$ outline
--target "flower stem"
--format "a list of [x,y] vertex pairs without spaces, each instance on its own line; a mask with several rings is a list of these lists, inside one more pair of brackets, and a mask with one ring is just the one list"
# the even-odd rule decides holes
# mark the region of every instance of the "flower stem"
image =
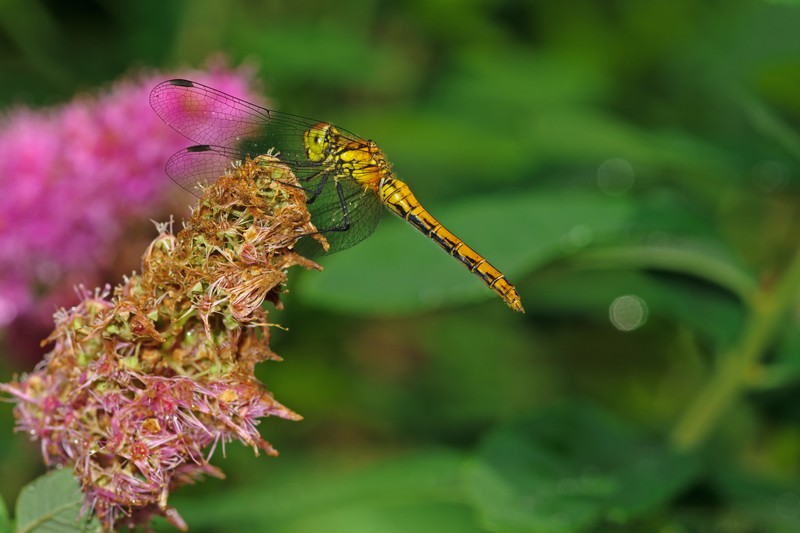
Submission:
[[753,295],[751,311],[739,342],[719,358],[715,372],[704,388],[698,393],[683,416],[679,419],[672,432],[671,439],[673,445],[679,450],[692,450],[703,442],[714,427],[716,422],[747,386],[748,380],[762,356],[772,343],[800,289],[800,250],[798,250],[781,279],[771,287],[760,289]]

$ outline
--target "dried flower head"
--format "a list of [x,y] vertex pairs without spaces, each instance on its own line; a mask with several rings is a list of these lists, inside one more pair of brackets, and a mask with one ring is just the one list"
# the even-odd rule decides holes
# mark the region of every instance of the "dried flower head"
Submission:
[[236,166],[206,190],[185,228],[174,236],[165,223],[143,257],[142,275],[133,275],[115,289],[85,293],[80,305],[57,313],[55,329],[47,340],[54,346],[33,372],[0,388],[15,397],[17,427],[39,441],[46,465],[71,465],[86,495],[85,510],[95,512],[107,530],[121,524],[136,525],[159,513],[183,530],[186,524],[167,502],[170,491],[205,474],[221,476],[222,472],[208,462],[216,446],[235,439],[273,456],[276,452],[256,429],[261,417],[274,416],[297,421],[301,417],[276,401],[252,373],[257,362],[278,358],[269,348],[268,316],[261,303],[268,299],[277,305],[289,266],[320,267],[292,251],[298,237],[315,231],[305,205],[306,198],[290,169],[268,154]]

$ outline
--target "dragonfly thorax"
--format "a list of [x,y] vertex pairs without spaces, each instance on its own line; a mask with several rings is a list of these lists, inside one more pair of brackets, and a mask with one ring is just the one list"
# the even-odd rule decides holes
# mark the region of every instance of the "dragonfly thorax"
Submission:
[[343,149],[337,156],[339,168],[347,175],[363,186],[377,191],[383,179],[391,175],[390,166],[381,149],[372,141],[362,142],[348,141]]
[[368,141],[343,135],[336,127],[328,123],[318,123],[304,133],[304,146],[307,158],[314,163],[318,163],[328,168],[336,179],[350,178],[366,188],[377,190],[382,180],[391,174],[390,166],[382,151],[374,141]]

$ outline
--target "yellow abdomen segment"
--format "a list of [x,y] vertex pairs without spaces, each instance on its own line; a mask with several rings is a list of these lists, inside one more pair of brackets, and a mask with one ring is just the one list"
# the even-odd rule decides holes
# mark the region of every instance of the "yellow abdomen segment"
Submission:
[[515,311],[524,312],[519,295],[515,288],[498,269],[493,266],[482,256],[456,236],[435,219],[419,202],[405,183],[400,180],[389,176],[382,180],[379,192],[383,203],[391,210],[409,222],[426,235],[432,239],[450,254],[461,262],[472,272],[482,279],[485,284],[495,292]]

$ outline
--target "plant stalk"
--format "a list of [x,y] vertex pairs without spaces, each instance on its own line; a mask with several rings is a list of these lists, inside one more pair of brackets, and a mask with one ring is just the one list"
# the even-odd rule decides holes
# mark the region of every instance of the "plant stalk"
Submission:
[[720,418],[748,386],[748,378],[755,369],[764,353],[772,344],[790,309],[795,302],[800,291],[800,250],[798,250],[778,283],[770,287],[757,289],[751,300],[752,307],[739,342],[717,360],[717,367],[706,386],[698,393],[672,431],[671,442],[676,449],[686,451],[694,449],[704,442]]

